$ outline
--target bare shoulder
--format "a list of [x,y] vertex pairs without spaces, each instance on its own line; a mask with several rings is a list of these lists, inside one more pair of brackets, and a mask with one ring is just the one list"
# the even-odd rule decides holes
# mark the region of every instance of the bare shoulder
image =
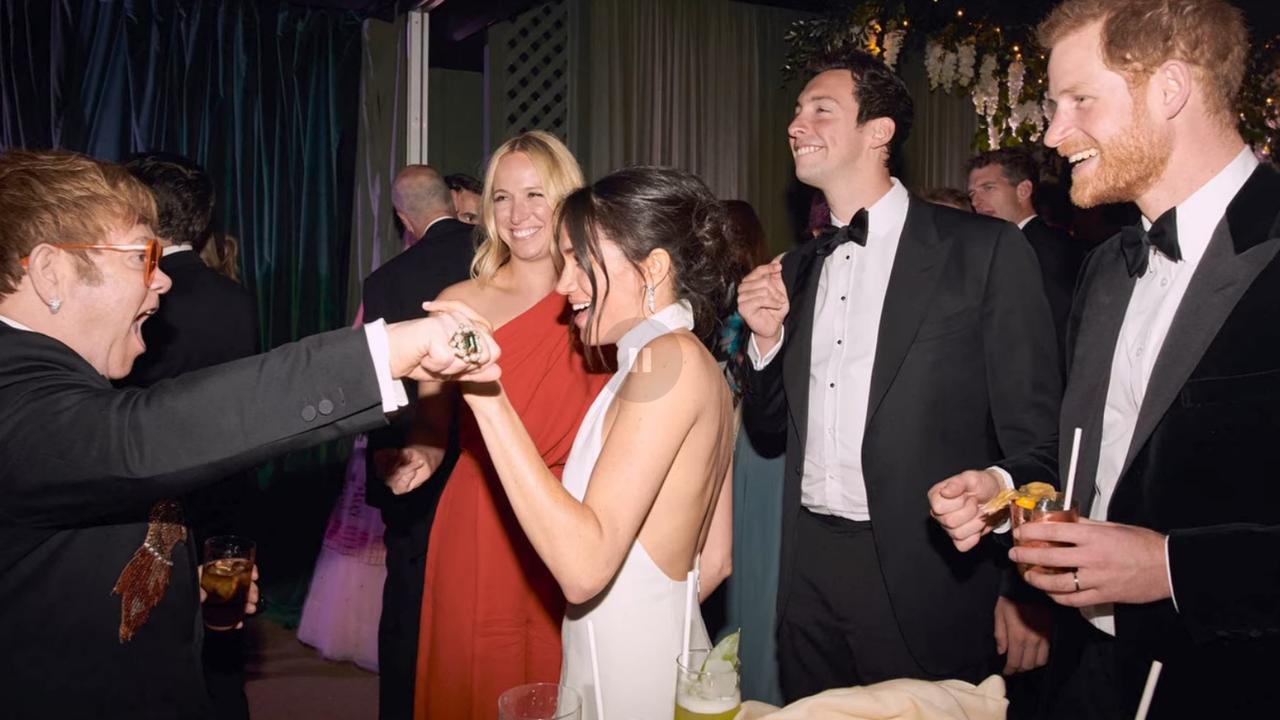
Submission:
[[677,401],[701,404],[716,395],[724,381],[715,359],[695,335],[685,332],[661,335],[642,348],[624,384],[624,394],[655,400],[661,398]]
[[479,286],[475,279],[467,279],[449,286],[442,290],[436,300],[450,300],[459,301],[473,305],[479,293]]

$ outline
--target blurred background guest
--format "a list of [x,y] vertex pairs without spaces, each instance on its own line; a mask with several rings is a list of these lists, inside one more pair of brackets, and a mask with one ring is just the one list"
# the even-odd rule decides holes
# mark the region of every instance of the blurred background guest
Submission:
[[969,194],[975,212],[1014,223],[1020,228],[1034,251],[1040,267],[1044,291],[1049,303],[1059,347],[1060,366],[1065,367],[1062,350],[1076,279],[1087,249],[1086,244],[1073,240],[1065,231],[1049,226],[1036,212],[1032,205],[1040,175],[1038,164],[1026,150],[1013,148],[1003,148],[978,154],[969,161]]
[[466,174],[459,173],[446,176],[443,181],[448,185],[457,219],[471,225],[476,225],[480,218],[482,185],[478,179]]

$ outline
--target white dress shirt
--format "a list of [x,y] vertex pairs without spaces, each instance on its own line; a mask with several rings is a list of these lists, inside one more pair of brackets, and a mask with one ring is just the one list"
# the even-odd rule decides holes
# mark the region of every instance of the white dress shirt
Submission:
[[1023,230],[1028,223],[1037,216],[1034,212],[1017,223],[1018,230]]
[[[909,194],[895,177],[889,191],[868,208],[868,236],[865,248],[849,241],[823,260],[817,291],[812,333],[807,424],[800,503],[813,512],[859,521],[870,520],[862,460],[862,448],[868,411],[871,378],[885,296],[909,204]],[[763,369],[778,353],[784,338],[762,359],[753,336],[747,352],[756,370]],[[847,224],[832,216],[833,225]]]
[[[389,341],[385,323],[380,319],[363,326],[366,340],[374,367],[380,392],[382,408],[385,413],[391,413],[408,404],[408,398],[402,382],[393,379],[390,370],[390,358]],[[15,329],[30,332],[32,329],[10,318],[0,315],[0,321]]]
[[[1175,262],[1153,248],[1146,273],[1137,279],[1127,308],[1114,354],[1104,412],[1100,453],[1094,494],[1088,518],[1106,521],[1108,508],[1133,437],[1136,422],[1151,375],[1176,312],[1216,227],[1224,217],[1227,206],[1245,183],[1259,163],[1247,146],[1220,172],[1176,207],[1177,237],[1183,261]],[[1114,611],[1110,604],[1082,608],[1082,612],[1099,630],[1115,635]],[[1149,230],[1152,221],[1144,216],[1142,225]]]

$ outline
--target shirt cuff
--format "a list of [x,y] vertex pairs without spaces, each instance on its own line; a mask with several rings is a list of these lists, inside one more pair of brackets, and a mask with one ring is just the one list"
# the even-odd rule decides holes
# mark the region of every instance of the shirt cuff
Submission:
[[1175,611],[1180,613],[1174,592],[1174,586],[1172,579],[1171,566],[1169,556],[1169,536],[1166,535],[1164,546],[1165,552],[1164,551],[1165,558],[1166,572],[1170,593],[1170,598],[1173,604]]
[[751,333],[748,345],[747,354],[752,364],[753,369],[757,371],[763,370],[776,356],[779,352],[783,344],[785,337],[785,328],[782,328],[779,337],[778,341],[769,352],[762,358],[755,340],[755,334]]
[[385,322],[381,319],[362,325],[374,367],[382,401],[382,408],[385,413],[390,413],[408,405],[408,399],[403,383],[392,378],[390,370],[390,357],[389,342]]
[[[996,466],[992,466],[986,469],[995,472],[1001,479],[1006,490],[1013,489],[1014,487],[1011,475],[1004,469]],[[1011,527],[1011,520],[1007,518],[999,525],[993,528],[993,532],[1001,534],[1008,532]]]

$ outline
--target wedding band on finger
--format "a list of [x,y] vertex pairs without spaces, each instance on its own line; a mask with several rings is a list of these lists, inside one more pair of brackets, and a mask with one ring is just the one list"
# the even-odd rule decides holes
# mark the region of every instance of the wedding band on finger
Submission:
[[1078,571],[1072,570],[1072,576],[1074,584],[1074,592],[1080,592],[1081,588],[1079,579],[1078,575]]
[[479,364],[481,356],[481,344],[480,339],[475,331],[470,325],[460,324],[458,328],[450,337],[449,344],[455,356],[459,359],[470,364]]

